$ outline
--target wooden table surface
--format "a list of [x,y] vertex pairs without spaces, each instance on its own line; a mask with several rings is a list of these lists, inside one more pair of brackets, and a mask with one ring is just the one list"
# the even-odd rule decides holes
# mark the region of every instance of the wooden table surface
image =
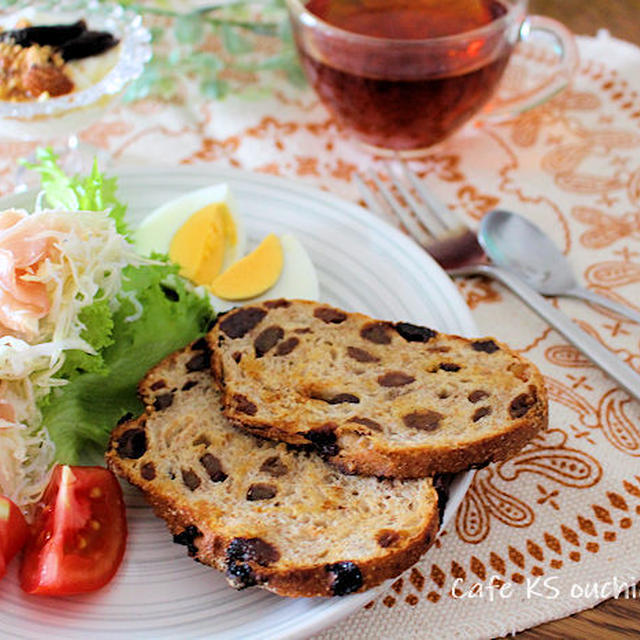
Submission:
[[[542,625],[517,635],[517,640],[609,640],[636,639],[640,638],[640,598],[630,599],[609,600],[590,610],[556,621]],[[605,28],[615,37],[640,44],[640,0],[530,0],[530,12],[549,16],[561,21],[577,34],[595,35],[598,29]]]
[[640,0],[529,0],[529,12],[546,15],[561,21],[577,34],[595,35],[598,29],[607,28],[613,36],[640,44]]

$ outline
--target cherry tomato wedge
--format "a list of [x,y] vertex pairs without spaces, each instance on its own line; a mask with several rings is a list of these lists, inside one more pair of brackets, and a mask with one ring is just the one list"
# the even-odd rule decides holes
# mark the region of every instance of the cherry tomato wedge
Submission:
[[5,497],[0,496],[0,578],[5,572],[6,568],[12,559],[22,548],[27,540],[28,532],[28,527],[24,517],[20,510],[12,501]]
[[120,564],[125,550],[127,531],[124,502],[120,486],[115,476],[109,470],[99,467],[65,466],[57,466],[37,510],[31,534],[26,546],[21,567],[21,587],[26,593],[44,595],[66,595],[89,592],[102,587],[112,579]]

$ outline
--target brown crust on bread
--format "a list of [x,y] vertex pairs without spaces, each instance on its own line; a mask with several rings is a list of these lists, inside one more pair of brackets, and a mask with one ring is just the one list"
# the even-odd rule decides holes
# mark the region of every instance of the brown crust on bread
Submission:
[[[340,586],[344,593],[364,591],[398,575],[416,562],[434,541],[439,524],[436,492],[429,480],[407,482],[350,477],[334,472],[313,454],[288,450],[284,445],[258,440],[229,426],[220,412],[219,393],[214,390],[209,370],[185,374],[184,365],[196,351],[190,347],[170,356],[150,371],[139,386],[139,394],[147,406],[144,416],[119,424],[112,433],[106,457],[109,468],[139,488],[158,516],[165,520],[171,533],[188,548],[194,559],[229,574],[230,568],[229,551],[237,538],[254,540],[258,535],[281,547],[268,529],[260,530],[260,521],[266,518],[266,506],[258,501],[237,505],[233,494],[220,498],[225,482],[210,484],[199,468],[200,482],[193,491],[186,490],[177,469],[183,466],[182,459],[167,466],[166,459],[172,451],[185,450],[185,442],[192,443],[202,437],[202,443],[192,457],[196,461],[204,450],[220,456],[225,472],[234,476],[235,483],[241,483],[248,471],[244,462],[256,453],[262,460],[273,452],[290,468],[289,475],[281,475],[281,467],[273,463],[265,467],[273,476],[273,482],[292,483],[286,486],[308,486],[319,474],[332,476],[326,480],[327,496],[332,482],[349,494],[354,487],[383,498],[397,489],[397,498],[405,505],[405,494],[416,503],[420,521],[405,519],[400,509],[392,515],[399,528],[411,528],[407,537],[397,541],[393,535],[385,537],[370,557],[357,557],[348,553],[316,562],[299,562],[297,552],[265,565],[251,557],[243,558],[238,569],[250,575],[250,584],[239,585],[235,580],[234,587],[257,585],[280,595],[298,597],[342,595],[336,588],[335,566],[355,563],[360,582]],[[224,509],[233,509],[234,505],[245,510],[255,510],[256,518],[244,520],[246,531],[230,530],[222,524]],[[224,449],[214,449],[217,430],[223,432],[220,441],[227,447],[242,442],[248,454],[239,458],[237,471],[232,466],[233,457],[223,458]],[[379,522],[354,513],[353,526],[363,538],[373,535],[366,524]],[[320,536],[339,536],[330,548],[339,549],[344,532],[335,531],[330,522]],[[159,411],[154,408],[160,395],[173,393],[172,403]],[[310,497],[311,513],[322,519],[331,507],[318,507]],[[137,446],[129,436],[132,432],[139,435]],[[195,426],[189,411],[201,418]],[[183,391],[184,381],[196,382]],[[304,479],[307,469],[317,474]],[[203,407],[211,411],[208,417],[203,416]],[[159,443],[167,443],[168,449],[162,451]],[[152,465],[153,473],[142,473]],[[173,471],[172,478],[166,472],[170,467]],[[169,448],[173,440],[176,448]],[[385,546],[392,539],[393,545]]]
[[[361,314],[349,314],[324,304],[306,301],[291,301],[287,306],[251,305],[266,312],[260,323],[238,338],[230,339],[219,322],[207,336],[212,352],[212,373],[221,392],[226,416],[236,426],[263,437],[296,445],[313,443],[327,460],[346,473],[402,478],[416,478],[439,473],[453,473],[511,457],[548,425],[548,403],[543,378],[535,366],[493,338],[473,339],[438,334],[430,329],[409,324],[378,321]],[[366,398],[357,398],[362,387],[358,377],[369,368],[379,373],[377,394],[403,392],[412,382],[424,384],[414,393],[419,406],[421,393],[431,382],[423,378],[415,382],[415,369],[421,366],[421,358],[430,365],[434,385],[487,388],[494,396],[489,401],[458,399],[453,411],[465,410],[468,414],[448,418],[432,396],[426,401],[430,408],[406,422],[413,430],[389,421],[389,412],[381,411],[381,418],[367,414],[365,419],[377,424],[387,433],[408,432],[406,444],[400,446],[397,435],[391,438],[353,422],[353,417],[360,414]],[[294,334],[301,340],[297,356],[302,363],[298,377],[286,372],[277,389],[265,391],[265,383],[282,372],[282,361],[273,350],[254,359],[251,346],[256,334],[274,324],[284,328],[286,337]],[[332,375],[335,387],[343,387],[362,404],[343,404],[338,412],[331,398],[321,409],[313,401],[323,393]],[[449,420],[447,427],[452,433],[450,440],[417,433],[421,425],[426,433],[439,426],[438,416]],[[330,347],[305,347],[312,333],[321,333]],[[390,367],[398,369],[399,352],[405,353],[404,366],[408,371],[384,371]],[[526,395],[524,406],[509,413],[509,404]],[[352,360],[345,357],[336,365],[334,352],[346,349]],[[237,397],[248,403],[256,410],[248,413],[238,406]],[[481,431],[473,419],[491,421],[491,428]],[[225,314],[224,321],[230,327],[234,314],[243,312],[241,308]],[[509,367],[509,372],[491,369],[492,360]],[[240,362],[230,361],[229,350],[242,354]],[[475,368],[471,374],[464,375],[466,364]],[[497,399],[506,390],[513,395]],[[459,423],[463,424],[464,437],[460,437]],[[330,361],[326,356],[328,349],[334,351]],[[385,361],[385,350],[392,354]]]

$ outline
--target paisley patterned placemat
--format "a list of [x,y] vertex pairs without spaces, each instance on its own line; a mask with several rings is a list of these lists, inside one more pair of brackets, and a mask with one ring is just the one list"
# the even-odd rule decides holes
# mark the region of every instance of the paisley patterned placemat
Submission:
[[[640,467],[640,407],[587,360],[500,286],[480,278],[458,282],[482,332],[497,336],[537,363],[545,376],[551,397],[550,429],[511,460],[480,470],[455,520],[424,559],[364,609],[318,638],[423,638],[431,628],[442,638],[485,638],[508,633],[587,608],[637,582],[640,577]],[[514,119],[468,127],[412,165],[443,200],[474,224],[489,209],[497,206],[518,211],[546,229],[559,244],[589,288],[640,308],[640,103],[640,49],[602,34],[597,38],[578,38],[582,62],[573,85],[550,101]],[[350,141],[310,93],[284,87],[274,97],[256,102],[230,98],[222,102],[184,106],[147,102],[118,107],[81,135],[84,142],[108,148],[117,164],[214,164],[295,177],[355,201],[358,197],[352,174],[372,168],[384,175],[384,167]],[[640,373],[640,326],[580,302],[562,301],[555,303],[586,330]],[[10,191],[15,173],[15,159],[33,151],[31,143],[1,143],[0,148],[0,191]]]

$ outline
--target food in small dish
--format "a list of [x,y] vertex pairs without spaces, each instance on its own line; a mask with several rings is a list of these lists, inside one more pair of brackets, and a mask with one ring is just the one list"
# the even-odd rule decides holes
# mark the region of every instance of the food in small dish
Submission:
[[[70,24],[41,25],[33,26],[22,18],[17,24],[19,28],[0,30],[0,100],[17,101],[40,100],[67,94],[99,81],[116,63],[118,55],[106,55],[108,51],[118,46],[119,40],[108,31],[93,31],[88,29],[86,21],[80,20]],[[101,57],[99,63],[95,60],[87,64],[85,60]],[[92,68],[94,73],[87,73]]]
[[42,47],[38,45],[27,47],[22,47],[10,41],[2,41],[0,45],[0,68],[2,72],[0,79],[0,99],[11,101],[33,100],[42,97],[54,97],[71,92],[75,86],[65,71],[63,58],[49,46]]
[[53,7],[45,0],[18,0],[11,5],[10,13],[0,15],[0,36],[5,38],[0,44],[2,53],[0,71],[0,129],[4,138],[47,141],[76,135],[100,116],[128,83],[139,76],[151,55],[150,34],[143,26],[140,16],[130,9],[111,3],[79,3],[73,0],[62,0]]

